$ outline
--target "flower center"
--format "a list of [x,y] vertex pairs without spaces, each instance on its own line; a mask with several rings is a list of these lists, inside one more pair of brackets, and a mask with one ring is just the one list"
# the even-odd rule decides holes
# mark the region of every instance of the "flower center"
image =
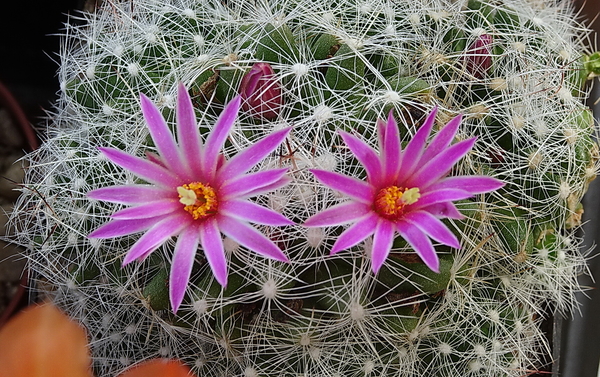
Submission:
[[218,205],[217,197],[214,189],[207,184],[205,185],[199,182],[194,182],[177,187],[177,191],[179,195],[180,201],[184,206],[184,210],[190,213],[194,219],[194,220],[203,219],[216,213]]
[[415,187],[408,189],[395,186],[389,186],[382,189],[376,195],[374,203],[374,210],[381,216],[389,219],[396,220],[404,214],[404,206],[417,202],[420,197],[419,188]]

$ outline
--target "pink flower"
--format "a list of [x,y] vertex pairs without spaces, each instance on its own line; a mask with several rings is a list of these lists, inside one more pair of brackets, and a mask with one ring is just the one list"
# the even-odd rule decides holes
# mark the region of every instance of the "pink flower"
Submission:
[[270,64],[262,62],[254,64],[251,69],[242,79],[240,86],[240,95],[242,99],[242,109],[256,118],[263,118],[269,120],[276,118],[280,111],[282,105],[281,84],[276,80],[274,72]]
[[397,125],[390,111],[387,123],[381,120],[377,122],[380,154],[361,140],[346,132],[340,130],[340,135],[348,147],[365,168],[367,177],[366,181],[329,171],[310,170],[321,183],[350,197],[350,200],[327,209],[308,218],[304,225],[308,227],[334,226],[352,223],[339,237],[332,247],[331,254],[352,247],[373,234],[372,259],[372,269],[376,273],[389,255],[396,232],[407,241],[430,269],[439,273],[439,261],[430,238],[436,241],[454,248],[461,248],[458,239],[439,219],[446,218],[460,219],[462,216],[452,202],[470,197],[476,194],[493,191],[503,186],[502,181],[486,176],[447,176],[454,164],[470,151],[475,142],[474,138],[450,145],[461,122],[460,116],[454,118],[426,145],[438,110],[434,109],[406,147],[402,151]]
[[492,53],[491,48],[493,40],[492,36],[488,34],[482,34],[471,44],[464,57],[466,71],[477,79],[482,79],[487,73],[491,67],[492,63]]
[[201,141],[191,100],[184,86],[180,84],[178,88],[177,109],[177,144],[158,108],[144,95],[140,95],[142,111],[159,155],[148,155],[148,159],[143,159],[112,148],[100,148],[101,152],[112,162],[128,170],[149,183],[106,187],[88,192],[88,198],[123,204],[130,206],[112,214],[112,220],[90,233],[89,238],[113,238],[140,232],[145,232],[126,254],[123,265],[145,258],[171,237],[177,236],[169,280],[170,300],[174,313],[179,309],[188,283],[197,249],[200,244],[217,281],[224,287],[227,283],[227,266],[221,232],[246,248],[267,257],[281,261],[288,260],[281,250],[268,238],[252,226],[248,222],[274,226],[294,224],[282,215],[246,199],[286,185],[289,180],[285,176],[287,169],[277,169],[246,173],[275,149],[286,137],[291,128],[274,132],[239,153],[228,161],[219,153],[236,119],[241,100],[237,96],[227,105],[205,142]]

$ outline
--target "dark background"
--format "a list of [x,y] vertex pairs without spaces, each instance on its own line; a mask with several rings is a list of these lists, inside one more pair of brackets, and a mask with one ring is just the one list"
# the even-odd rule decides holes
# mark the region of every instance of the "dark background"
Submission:
[[[83,9],[85,0],[4,0],[0,15],[0,79],[12,92],[25,111],[31,123],[35,125],[43,124],[44,109],[50,109],[59,89],[59,85],[56,73],[58,69],[58,58],[57,53],[60,49],[60,34],[69,14],[76,15],[76,9]],[[560,331],[560,360],[560,376],[565,377],[597,377],[600,352],[600,293],[595,289],[596,285],[590,277],[582,277],[582,284],[592,288],[580,296],[581,314],[577,312],[563,321]],[[585,220],[589,221],[584,227],[586,236],[584,250],[600,242],[600,178],[591,185],[585,201]],[[591,21],[600,10],[600,0],[587,0],[584,5],[584,16]],[[589,263],[592,274],[600,277],[600,258],[595,258]],[[590,105],[600,97],[600,91],[595,89],[590,101]],[[599,30],[600,20],[596,20],[594,27]],[[596,106],[596,118],[600,112],[600,107]],[[577,0],[578,7],[585,2]],[[596,82],[597,89],[600,87],[600,83]]]
[[18,0],[3,0],[0,10],[0,79],[21,105],[32,123],[39,124],[44,113],[43,108],[50,108],[53,101],[59,89],[59,85],[56,73],[58,68],[58,58],[56,54],[59,50],[60,40],[58,36],[68,18],[67,14],[74,14],[74,9],[81,9],[84,0],[36,0],[32,1]]

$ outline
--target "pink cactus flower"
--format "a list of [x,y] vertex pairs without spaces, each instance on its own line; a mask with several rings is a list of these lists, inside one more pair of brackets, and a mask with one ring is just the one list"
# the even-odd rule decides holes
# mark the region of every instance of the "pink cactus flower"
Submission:
[[114,163],[130,171],[148,183],[106,187],[90,191],[88,198],[122,204],[129,206],[112,214],[112,219],[91,233],[89,238],[112,238],[141,232],[145,232],[126,254],[122,265],[126,265],[135,260],[142,261],[171,237],[177,237],[172,262],[169,281],[170,300],[173,311],[177,313],[189,281],[197,250],[200,245],[217,281],[224,287],[227,283],[227,265],[221,233],[245,247],[266,257],[287,262],[287,257],[272,241],[250,224],[254,223],[275,226],[294,224],[281,214],[252,202],[247,199],[286,185],[290,179],[285,177],[287,168],[247,173],[258,163],[273,151],[285,138],[289,132],[288,128],[270,134],[228,160],[224,159],[220,152],[235,122],[241,102],[239,97],[234,98],[226,107],[204,143],[200,139],[193,107],[187,90],[181,83],[178,88],[177,109],[177,143],[159,110],[147,97],[141,94],[141,108],[158,153],[145,159],[111,148],[100,148],[101,153]]
[[454,248],[460,248],[459,239],[442,223],[441,218],[463,218],[452,201],[469,198],[475,194],[493,191],[503,186],[502,181],[486,176],[447,176],[454,165],[471,150],[477,138],[469,139],[450,145],[461,122],[460,116],[454,118],[427,144],[427,140],[431,132],[437,110],[435,108],[403,151],[397,125],[390,111],[387,122],[378,120],[379,154],[371,147],[356,137],[344,131],[339,132],[345,143],[366,170],[366,181],[334,172],[319,170],[310,170],[321,183],[350,197],[347,201],[327,209],[308,218],[304,224],[308,227],[319,227],[352,224],[338,238],[332,247],[331,254],[352,247],[373,234],[373,244],[371,253],[372,269],[376,274],[388,256],[396,233],[405,239],[430,269],[439,273],[439,260],[432,243],[431,239]]

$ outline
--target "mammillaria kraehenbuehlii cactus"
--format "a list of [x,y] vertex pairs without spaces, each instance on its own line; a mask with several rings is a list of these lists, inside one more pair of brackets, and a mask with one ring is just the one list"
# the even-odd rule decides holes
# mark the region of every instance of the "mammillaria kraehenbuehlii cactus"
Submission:
[[[545,304],[563,312],[575,308],[574,293],[580,290],[576,278],[585,266],[574,232],[581,220],[581,197],[598,170],[592,113],[583,103],[585,78],[596,69],[594,57],[583,56],[586,29],[574,23],[570,2],[510,0],[492,1],[289,1],[139,1],[108,4],[86,16],[84,26],[67,26],[60,73],[62,91],[45,144],[29,157],[28,182],[12,219],[19,232],[16,241],[28,247],[27,259],[43,290],[89,329],[96,370],[101,375],[113,375],[132,363],[158,356],[181,357],[200,376],[428,376],[519,376],[538,365],[540,355],[549,351],[539,326]],[[225,107],[240,93],[245,100],[220,152],[224,164],[276,132],[292,127],[275,151],[252,161],[250,174],[286,168],[289,184],[246,198],[291,220],[295,225],[253,225],[284,253],[290,263],[265,258],[226,236],[223,241],[228,273],[225,289],[217,280],[202,248],[195,254],[185,295],[175,315],[169,301],[169,279],[176,239],[167,237],[143,261],[121,266],[125,256],[143,236],[143,232],[103,239],[87,237],[130,202],[93,199],[95,190],[152,183],[98,150],[118,150],[167,168],[169,164],[139,105],[140,92],[149,97],[147,107],[157,107],[172,135],[181,135],[177,92],[180,81],[190,91],[200,139],[208,142]],[[439,274],[422,263],[406,234],[397,236],[375,275],[370,254],[375,240],[369,237],[345,251],[329,255],[335,242],[348,226],[304,227],[305,220],[348,199],[347,193],[331,190],[317,178],[332,172],[366,182],[373,167],[364,160],[382,152],[380,132],[391,109],[404,152],[434,107],[438,110],[427,145],[431,146],[455,116],[463,116],[446,148],[477,138],[465,156],[439,176],[487,176],[505,183],[498,191],[470,189],[483,194],[456,196],[435,214],[453,235],[431,236],[439,264]],[[195,205],[199,188],[181,185],[172,199],[180,205]],[[417,191],[404,186],[395,197],[409,206],[421,199]],[[179,161],[192,165],[189,157],[179,154]]]

